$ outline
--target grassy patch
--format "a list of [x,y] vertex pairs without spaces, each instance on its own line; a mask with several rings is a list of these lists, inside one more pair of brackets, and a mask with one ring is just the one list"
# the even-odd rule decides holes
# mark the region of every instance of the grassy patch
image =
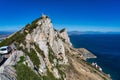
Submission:
[[53,61],[56,57],[51,47],[49,45],[48,48],[49,46],[49,51],[48,56],[51,63],[55,63]]
[[66,76],[64,72],[61,70],[62,66],[57,63],[56,67],[58,71],[61,76],[61,80],[64,80],[65,75]]
[[60,80],[56,78],[55,77],[49,70],[48,68],[47,71],[47,76],[44,76],[40,79],[43,80]]
[[20,63],[21,64],[17,64],[15,68],[16,68],[17,78],[17,80],[41,80],[41,79],[36,73],[31,70],[31,68],[29,68],[29,67],[25,65]]
[[17,63],[21,63],[25,61],[25,57],[23,56],[21,56],[20,59],[21,60]]
[[30,54],[29,52],[28,55],[33,63],[38,69],[39,67],[40,61],[38,56],[37,55],[37,54],[34,49],[31,48],[30,50]]
[[0,46],[9,45],[13,43],[15,41],[19,43],[25,40],[25,38],[26,34],[22,33],[20,33],[20,31],[14,34],[14,35],[9,38],[7,38],[0,43]]
[[27,49],[23,49],[23,52],[30,57],[30,59],[33,63],[35,67],[36,65],[36,68],[39,68],[40,63],[39,56],[38,58],[37,54],[33,48],[30,48],[30,52],[29,53]]

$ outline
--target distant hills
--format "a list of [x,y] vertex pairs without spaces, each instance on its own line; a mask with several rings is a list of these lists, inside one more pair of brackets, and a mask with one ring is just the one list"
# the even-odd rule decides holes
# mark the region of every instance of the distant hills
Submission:
[[105,32],[93,31],[69,31],[68,34],[70,35],[74,35],[87,34],[120,34],[120,32]]

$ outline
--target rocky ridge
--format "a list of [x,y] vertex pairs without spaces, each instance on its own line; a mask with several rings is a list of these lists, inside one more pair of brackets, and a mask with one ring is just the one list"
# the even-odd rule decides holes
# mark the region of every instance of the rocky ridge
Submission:
[[90,56],[85,56],[84,52],[85,53],[89,54],[89,52],[87,50],[83,49],[77,49],[73,48],[68,36],[66,29],[64,29],[60,31],[54,29],[52,23],[51,19],[47,16],[46,15],[42,15],[42,17],[37,19],[30,24],[26,25],[23,29],[17,32],[0,43],[0,46],[6,45],[10,45],[13,49],[11,55],[6,61],[0,68],[0,79],[3,80],[110,80],[110,77],[106,74],[98,70],[84,60]]

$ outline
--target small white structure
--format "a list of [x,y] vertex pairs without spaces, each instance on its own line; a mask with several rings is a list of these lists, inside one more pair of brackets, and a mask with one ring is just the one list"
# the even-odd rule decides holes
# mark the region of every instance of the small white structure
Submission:
[[102,68],[101,67],[97,65],[98,64],[93,62],[92,65],[93,66],[99,70],[102,71]]
[[102,71],[102,69],[103,68],[99,67],[99,70]]

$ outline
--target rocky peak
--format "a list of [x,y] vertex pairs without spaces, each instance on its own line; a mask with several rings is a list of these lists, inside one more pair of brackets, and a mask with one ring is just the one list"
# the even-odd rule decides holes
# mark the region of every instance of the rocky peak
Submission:
[[64,40],[64,42],[69,43],[67,44],[72,45],[69,38],[68,34],[65,28],[60,31],[61,36]]
[[[77,49],[73,48],[68,36],[66,29],[63,29],[59,31],[54,29],[50,18],[48,16],[44,15],[42,15],[42,17],[35,20],[30,24],[26,25],[23,29],[10,36],[0,43],[0,46],[7,45],[11,46],[13,49],[13,50],[10,55],[10,56],[6,61],[0,68],[0,78],[3,80],[30,80],[28,79],[35,80],[99,80],[105,80],[103,79],[109,80],[110,78],[101,72],[100,72],[92,67],[85,61],[79,56],[83,55],[84,58],[84,52],[81,53],[81,51]],[[17,50],[14,50],[14,46],[17,47]],[[6,68],[7,66],[7,70],[6,72]]]
[[26,43],[26,45],[24,45],[24,47],[30,50],[31,46],[31,43],[35,43],[39,48],[42,52],[43,51],[44,58],[40,55],[38,55],[40,59],[40,63],[44,63],[38,66],[41,68],[39,68],[42,73],[46,73],[46,66],[51,70],[53,67],[53,71],[52,71],[54,75],[56,75],[59,79],[60,77],[59,73],[55,66],[58,64],[59,65],[61,65],[68,64],[68,60],[66,56],[65,55],[65,49],[64,44],[69,45],[71,44],[69,40],[68,34],[67,33],[65,29],[63,32],[58,31],[54,29],[52,24],[50,18],[44,15],[38,20],[37,20],[35,24],[37,24],[37,25],[32,31],[32,32],[27,34],[25,39]]

